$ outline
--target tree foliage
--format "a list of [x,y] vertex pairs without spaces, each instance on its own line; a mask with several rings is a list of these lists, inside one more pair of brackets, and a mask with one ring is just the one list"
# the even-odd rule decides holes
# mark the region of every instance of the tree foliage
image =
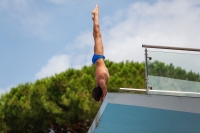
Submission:
[[[14,133],[18,132],[23,133],[33,133],[48,132],[53,131],[57,133],[64,133],[68,132],[75,133],[83,133],[87,132],[99,108],[100,104],[93,100],[91,96],[92,89],[95,87],[95,69],[94,64],[90,66],[85,66],[80,69],[75,70],[71,68],[59,74],[49,77],[38,80],[33,83],[29,83],[21,84],[11,89],[9,93],[2,94],[0,98],[0,133]],[[119,92],[119,87],[134,88],[145,88],[145,78],[144,71],[145,73],[144,63],[141,63],[130,61],[116,63],[111,61],[106,60],[105,63],[109,70],[110,78],[107,87],[109,92]],[[155,62],[149,65],[149,73],[153,75],[169,76],[177,78],[187,78],[188,80],[192,79],[197,78],[199,79],[199,75],[192,72],[186,72],[180,68],[175,68],[172,64],[166,65],[160,62]]]
[[[100,104],[94,101],[91,96],[91,92],[95,85],[95,69],[94,65],[81,67],[83,68],[79,70],[69,69],[64,72],[57,74],[53,76],[38,80],[33,83],[29,83],[21,84],[16,87],[12,88],[10,92],[5,94],[1,95],[0,100],[0,132],[14,133],[18,132],[25,133],[31,133],[50,132],[50,130],[58,133],[61,132],[63,133],[69,131],[73,133],[77,132],[79,133],[83,132],[87,132],[99,108]],[[107,87],[109,92],[118,92],[120,87],[131,87],[144,88],[144,64],[136,62],[125,62],[115,63],[111,61],[106,60],[105,62],[109,70],[110,75],[110,79]]]

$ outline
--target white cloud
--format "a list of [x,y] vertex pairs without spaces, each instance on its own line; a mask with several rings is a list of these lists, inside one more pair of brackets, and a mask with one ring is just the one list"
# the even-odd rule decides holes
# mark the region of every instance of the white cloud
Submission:
[[76,68],[80,68],[84,65],[90,65],[92,63],[91,59],[92,61],[93,52],[94,40],[93,40],[91,31],[87,31],[80,33],[80,34],[72,44],[66,46],[67,54],[68,52],[70,56],[73,61],[71,63],[71,67]]
[[[144,2],[139,2],[131,4],[127,9],[119,11],[111,16],[100,16],[101,21],[102,19],[101,28],[103,41],[106,59],[118,62],[128,60],[132,60],[141,62],[144,61],[144,48],[142,48],[142,44],[161,45],[181,47],[194,47],[199,48],[198,44],[200,41],[199,35],[200,33],[200,7],[197,6],[200,2],[196,1],[178,0],[174,0],[166,1],[160,0],[155,3],[151,4]],[[69,67],[78,68],[84,65],[90,65],[93,53],[94,39],[93,41],[92,31],[85,31],[79,35],[73,43],[66,48],[68,55],[65,61],[63,60],[59,62],[65,62],[62,66],[63,70]],[[37,78],[39,78],[51,75],[57,72],[57,66],[54,64],[63,64],[61,63],[53,63],[59,61],[53,57],[49,60],[48,64],[43,67],[36,75]]]
[[90,31],[87,31],[83,32],[79,35],[75,41],[75,46],[79,48],[84,48],[86,46],[93,46],[94,44],[94,42],[92,36],[92,32]]
[[70,60],[69,61],[69,56],[65,55],[58,55],[54,56],[50,59],[46,65],[42,67],[38,73],[37,72],[35,76],[37,79],[42,78],[49,76],[51,76],[57,73],[61,73],[60,72],[64,71],[69,68]]
[[[115,61],[126,60],[126,59],[130,60],[143,61],[144,59],[144,49],[142,49],[142,44],[163,45],[169,46],[192,47],[198,47],[198,43],[200,42],[199,33],[200,35],[200,8],[194,5],[197,3],[191,1],[187,1],[181,0],[183,1],[159,1],[155,4],[151,5],[147,3],[135,3],[131,5],[128,9],[123,12],[126,17],[126,19],[119,23],[115,25],[108,31],[104,31],[103,36],[106,36],[105,43],[106,54],[110,59]],[[110,18],[112,21],[112,16]]]
[[[64,71],[69,68],[74,68],[78,69],[82,68],[83,65],[89,65],[93,62],[91,60],[93,53],[93,40],[91,37],[92,33],[88,32],[84,32],[86,33],[81,33],[79,37],[75,40],[73,44],[67,46],[66,48],[68,55],[56,55],[51,58],[46,65],[42,67],[40,71],[35,75],[36,79],[41,78],[42,78],[53,75],[56,73],[60,73],[60,72]],[[72,46],[74,47],[71,47]]]
[[[125,60],[144,61],[144,49],[142,48],[142,44],[161,45],[181,47],[191,47],[198,48],[200,40],[200,6],[199,8],[200,1],[176,0],[170,0],[166,1],[162,0],[158,0],[156,3],[150,4],[146,2],[139,2],[131,4],[127,9],[119,11],[111,16],[99,16],[102,21],[101,28],[106,58],[116,62]],[[87,40],[92,40],[92,30],[91,33],[85,33],[88,35],[80,35],[77,39],[76,45],[84,48],[84,46],[90,46],[90,52],[84,54],[91,55],[92,45],[87,44],[92,42]],[[86,42],[88,43],[81,43]]]

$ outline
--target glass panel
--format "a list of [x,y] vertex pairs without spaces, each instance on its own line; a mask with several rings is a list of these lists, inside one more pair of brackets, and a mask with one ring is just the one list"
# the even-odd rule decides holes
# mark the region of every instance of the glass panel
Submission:
[[194,92],[200,92],[200,74],[199,76],[200,70],[200,54],[179,53],[173,52],[153,51],[149,51],[148,49],[148,57],[151,57],[151,60],[148,60],[148,77],[149,87],[152,87],[153,90],[162,90],[173,91]]

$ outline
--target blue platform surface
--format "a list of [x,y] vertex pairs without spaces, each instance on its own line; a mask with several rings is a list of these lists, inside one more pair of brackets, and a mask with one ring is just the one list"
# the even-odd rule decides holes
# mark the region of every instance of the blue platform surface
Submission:
[[178,111],[147,107],[128,105],[118,104],[108,103],[105,108],[105,109],[102,114],[97,126],[94,131],[94,133],[200,133],[200,114],[198,113],[194,113]]
[[153,95],[139,94],[117,93],[108,93],[105,98],[90,127],[87,133],[200,133],[200,97],[173,96],[165,95]]

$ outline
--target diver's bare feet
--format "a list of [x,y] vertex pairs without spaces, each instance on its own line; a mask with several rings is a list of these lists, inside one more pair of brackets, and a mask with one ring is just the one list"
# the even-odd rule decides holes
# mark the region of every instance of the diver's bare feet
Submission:
[[99,10],[98,5],[96,5],[94,10],[92,12],[93,16],[92,18],[94,21],[94,17],[99,15]]

